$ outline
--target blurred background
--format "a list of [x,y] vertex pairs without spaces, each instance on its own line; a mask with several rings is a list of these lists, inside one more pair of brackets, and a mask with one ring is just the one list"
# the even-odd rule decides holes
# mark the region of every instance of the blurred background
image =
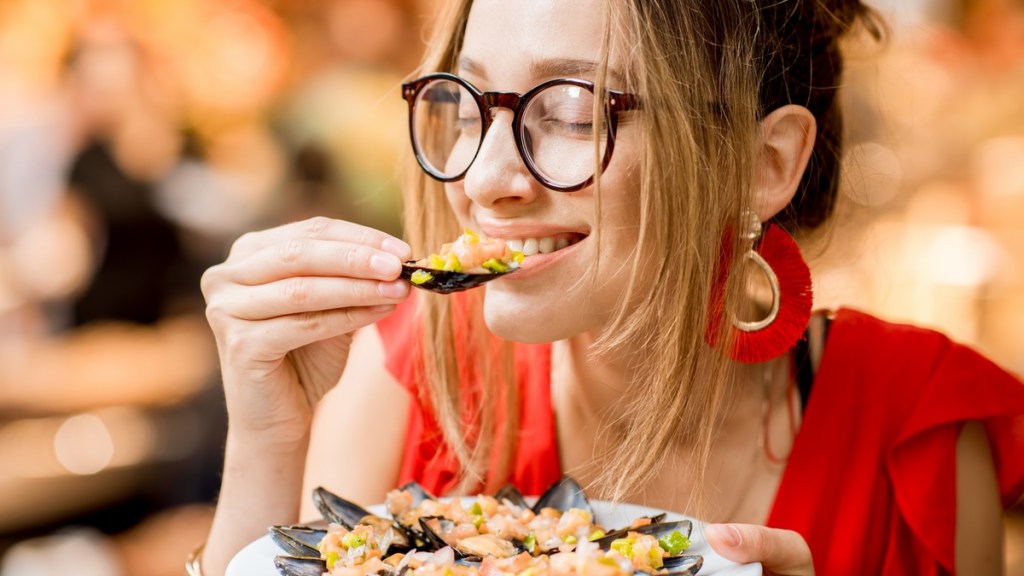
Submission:
[[[406,149],[405,112],[398,85],[414,67],[437,0],[0,0],[0,576],[154,576],[183,574],[183,558],[206,534],[218,483],[225,419],[211,335],[206,327],[198,281],[203,269],[222,260],[233,239],[245,231],[321,214],[352,220],[400,235],[397,162]],[[893,31],[888,44],[851,41],[845,103],[850,136],[840,210],[829,232],[808,241],[819,306],[853,305],[891,319],[932,326],[974,346],[1017,374],[1024,372],[1024,3],[1020,0],[877,0]],[[1007,521],[1007,563],[1011,574],[1024,574],[1024,509],[1019,504]]]

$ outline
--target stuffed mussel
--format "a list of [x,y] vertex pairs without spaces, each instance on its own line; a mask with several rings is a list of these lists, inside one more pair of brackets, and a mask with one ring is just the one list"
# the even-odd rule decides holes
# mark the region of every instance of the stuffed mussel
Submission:
[[420,289],[445,294],[469,289],[517,270],[524,259],[523,252],[510,249],[503,240],[485,238],[468,229],[453,242],[443,245],[440,251],[420,260],[406,262],[403,266],[401,277]]

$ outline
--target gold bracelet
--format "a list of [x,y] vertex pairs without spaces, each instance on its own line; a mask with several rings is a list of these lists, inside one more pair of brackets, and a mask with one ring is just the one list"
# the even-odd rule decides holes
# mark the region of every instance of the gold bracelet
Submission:
[[201,561],[202,553],[206,543],[202,543],[195,548],[188,556],[185,565],[185,571],[188,576],[203,576],[202,572]]

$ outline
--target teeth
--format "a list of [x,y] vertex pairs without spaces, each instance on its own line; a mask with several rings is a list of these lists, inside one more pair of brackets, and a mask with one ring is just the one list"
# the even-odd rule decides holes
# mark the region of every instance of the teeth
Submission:
[[506,246],[513,251],[522,252],[524,256],[532,256],[538,254],[548,254],[566,248],[572,244],[572,241],[563,235],[556,240],[555,237],[529,238],[521,239],[509,239],[505,240]]

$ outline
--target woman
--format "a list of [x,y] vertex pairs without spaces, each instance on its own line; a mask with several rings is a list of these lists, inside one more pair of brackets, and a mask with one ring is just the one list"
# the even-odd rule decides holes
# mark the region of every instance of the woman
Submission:
[[[779,227],[802,233],[825,221],[835,196],[840,121],[834,100],[840,65],[836,41],[867,12],[857,1],[752,2],[748,0],[685,2],[479,0],[450,3],[422,69],[426,78],[406,85],[420,170],[407,189],[407,230],[413,247],[377,231],[323,217],[243,236],[225,261],[203,277],[210,321],[218,340],[230,420],[222,494],[202,561],[207,574],[221,574],[231,556],[270,525],[297,521],[311,486],[320,484],[361,503],[379,501],[397,482],[415,477],[439,492],[490,490],[509,479],[533,493],[564,471],[579,479],[591,494],[696,514],[712,522],[707,538],[720,554],[782,574],[841,573],[998,572],[1001,559],[1001,507],[1021,494],[1024,472],[1007,457],[1023,447],[1010,428],[1024,423],[1024,390],[1014,378],[933,333],[890,325],[851,311],[810,319],[806,270]],[[401,262],[454,238],[464,227],[527,246],[523,269],[460,297],[416,294],[399,277]],[[761,274],[761,263],[773,263],[780,291],[765,299],[751,296],[744,278]],[[814,381],[801,419],[796,383]],[[454,103],[451,116],[435,112]]]

